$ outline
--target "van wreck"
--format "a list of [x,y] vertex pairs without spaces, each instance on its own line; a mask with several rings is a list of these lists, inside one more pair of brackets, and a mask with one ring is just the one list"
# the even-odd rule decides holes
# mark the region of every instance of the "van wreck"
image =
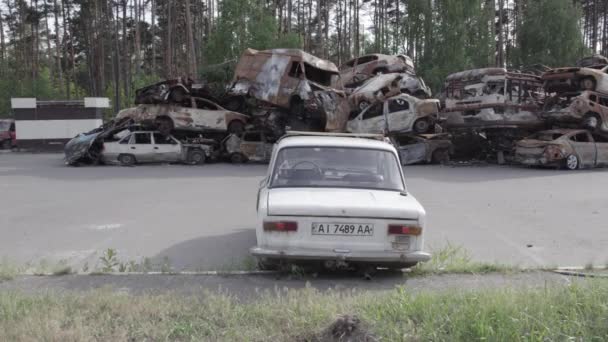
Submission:
[[227,108],[238,111],[246,112],[248,107],[256,108],[272,106],[287,110],[287,122],[298,121],[306,123],[309,128],[330,131],[342,131],[345,126],[350,109],[345,95],[342,89],[338,68],[332,62],[321,59],[297,49],[279,49],[259,51],[251,49],[246,49],[236,67],[232,84],[228,87],[226,104]]
[[444,114],[448,125],[474,126],[486,123],[493,125],[503,122],[512,125],[526,125],[531,123],[536,124],[541,121],[536,112],[540,109],[544,94],[543,85],[539,77],[535,75],[516,72],[510,72],[503,68],[484,68],[464,71],[452,74],[447,77],[444,86],[445,105]]

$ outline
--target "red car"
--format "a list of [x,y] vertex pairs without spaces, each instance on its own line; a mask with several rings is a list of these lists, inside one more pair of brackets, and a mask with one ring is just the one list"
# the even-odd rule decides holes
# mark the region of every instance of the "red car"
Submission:
[[16,146],[15,122],[11,119],[0,119],[0,147],[3,149],[10,149]]

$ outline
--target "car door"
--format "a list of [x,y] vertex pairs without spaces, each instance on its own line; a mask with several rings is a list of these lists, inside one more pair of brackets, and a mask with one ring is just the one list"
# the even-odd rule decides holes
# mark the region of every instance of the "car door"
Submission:
[[210,101],[200,98],[196,98],[193,108],[188,109],[192,120],[192,126],[199,129],[220,130],[224,131],[227,130],[226,115],[227,111],[216,104]]
[[386,122],[384,114],[384,103],[379,101],[373,104],[367,108],[360,116],[361,120],[359,123],[358,128],[356,133],[378,133],[383,134],[386,128]]
[[569,141],[572,147],[577,155],[581,167],[594,167],[596,163],[597,151],[596,144],[591,136],[588,132],[580,132],[569,137]]
[[176,139],[171,136],[165,136],[160,133],[157,132],[153,133],[154,145],[153,147],[155,155],[154,157],[155,161],[162,162],[176,162],[182,160],[182,146]]
[[150,162],[155,161],[155,154],[152,141],[152,132],[135,132],[132,137],[129,143],[128,153],[133,154],[138,162]]
[[596,158],[596,166],[600,166],[604,167],[608,166],[608,139],[607,139],[602,136],[598,136],[594,135],[593,137],[595,142],[597,155]]
[[241,143],[241,151],[249,160],[258,161],[263,160],[265,156],[265,148],[262,135],[260,132],[245,132],[243,136]]
[[385,102],[387,104],[385,109],[387,114],[388,130],[390,132],[408,132],[412,130],[412,127],[415,120],[414,109],[413,103],[411,103],[404,98],[392,98]]
[[413,137],[409,137],[404,139],[400,139],[398,148],[402,166],[403,165],[408,165],[426,161],[427,152],[428,146],[423,140]]

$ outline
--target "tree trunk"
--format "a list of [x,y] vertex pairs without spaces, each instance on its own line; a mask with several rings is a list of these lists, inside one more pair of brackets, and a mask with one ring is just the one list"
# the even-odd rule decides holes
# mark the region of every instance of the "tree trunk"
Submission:
[[194,41],[193,33],[192,28],[192,19],[190,6],[191,6],[190,0],[187,0],[185,5],[186,23],[186,28],[188,40],[187,46],[188,72],[187,71],[189,78],[198,78],[196,63],[196,59]]

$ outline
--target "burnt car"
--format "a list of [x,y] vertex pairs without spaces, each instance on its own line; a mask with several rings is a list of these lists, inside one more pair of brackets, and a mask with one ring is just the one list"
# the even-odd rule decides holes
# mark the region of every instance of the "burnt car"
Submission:
[[272,133],[263,131],[248,131],[239,136],[233,133],[225,139],[223,143],[227,155],[230,161],[236,164],[250,161],[259,162],[269,162],[274,144],[277,141]]
[[206,84],[200,82],[196,82],[189,78],[177,78],[156,83],[136,90],[135,97],[135,104],[162,104],[173,103],[178,104],[188,100],[191,97],[196,97],[208,99],[212,101],[217,102],[206,85]]
[[445,133],[439,134],[425,134],[416,136],[414,135],[402,135],[392,136],[391,138],[399,153],[401,165],[407,165],[421,163],[430,163],[443,164],[449,162],[450,157],[453,153],[453,146],[449,135]]
[[132,127],[131,123],[129,119],[124,119],[120,120],[113,120],[91,131],[79,134],[66,143],[64,147],[65,161],[67,165],[76,166],[82,164],[96,164],[102,161],[102,155],[103,145],[105,141],[117,141],[121,139],[129,133],[131,129],[139,129],[136,127]]
[[608,58],[604,56],[597,54],[590,56],[581,59],[577,62],[577,66],[580,67],[589,67],[599,65],[608,65]]
[[382,54],[371,54],[355,58],[342,64],[340,68],[340,76],[345,87],[352,88],[362,84],[365,81],[376,75],[391,73],[400,73],[405,72],[414,73],[414,66],[412,60],[408,56],[402,55],[395,56]]
[[539,132],[531,136],[516,143],[515,154],[515,161],[521,164],[531,166],[551,166],[573,170],[583,168],[599,167],[608,165],[608,142],[599,136],[593,136],[588,130],[559,129]]
[[430,88],[426,86],[422,78],[405,73],[399,74],[385,74],[376,76],[370,79],[360,87],[355,89],[349,96],[351,107],[355,110],[361,111],[366,108],[371,104],[377,101],[382,101],[387,98],[401,93],[411,95],[420,98],[430,98],[431,94]]
[[602,64],[597,65],[592,65],[588,67],[566,67],[553,69],[544,73],[541,78],[545,82],[544,86],[547,93],[555,93],[587,90],[608,93],[608,65]]
[[203,164],[214,156],[212,145],[204,144],[184,143],[170,135],[164,136],[160,132],[150,131],[136,131],[127,133],[120,140],[111,142],[104,142],[101,154],[101,159],[104,163],[111,164],[119,163],[124,166],[130,166],[141,163],[158,163],[162,162],[169,163],[179,162],[194,165],[199,165]]
[[0,148],[5,149],[10,149],[16,146],[16,141],[15,124],[14,120],[10,119],[0,119]]
[[585,91],[581,93],[572,93],[560,94],[553,97],[547,103],[547,111],[542,114],[544,118],[561,123],[574,123],[580,127],[587,128],[596,132],[601,132],[608,133],[608,94],[604,94],[591,91]]
[[501,123],[512,125],[535,125],[541,122],[537,112],[541,109],[544,98],[543,84],[539,76],[517,72],[511,72],[503,68],[484,68],[463,71],[449,75],[444,84],[443,94],[445,98],[442,117],[447,120],[447,126],[473,126],[494,125]]
[[305,122],[312,128],[329,131],[340,131],[344,129],[350,109],[345,94],[342,89],[338,68],[332,62],[321,59],[297,49],[279,49],[259,51],[248,48],[241,57],[236,67],[233,81],[227,90],[225,103],[227,108],[244,112],[249,108],[253,108],[273,106],[284,109],[289,118]]
[[405,132],[427,133],[434,129],[434,124],[438,121],[439,105],[439,101],[435,99],[428,99],[422,100],[406,94],[399,94],[380,102],[376,102],[357,115],[352,115],[347,125],[347,131],[354,133],[382,133]]
[[125,109],[119,112],[116,117],[117,120],[128,119],[135,123],[141,124],[158,130],[166,136],[174,130],[184,130],[201,132],[218,131],[239,134],[243,132],[249,119],[247,115],[228,110],[209,100],[201,98],[191,98],[188,100],[189,106],[172,104],[140,105],[136,107]]

